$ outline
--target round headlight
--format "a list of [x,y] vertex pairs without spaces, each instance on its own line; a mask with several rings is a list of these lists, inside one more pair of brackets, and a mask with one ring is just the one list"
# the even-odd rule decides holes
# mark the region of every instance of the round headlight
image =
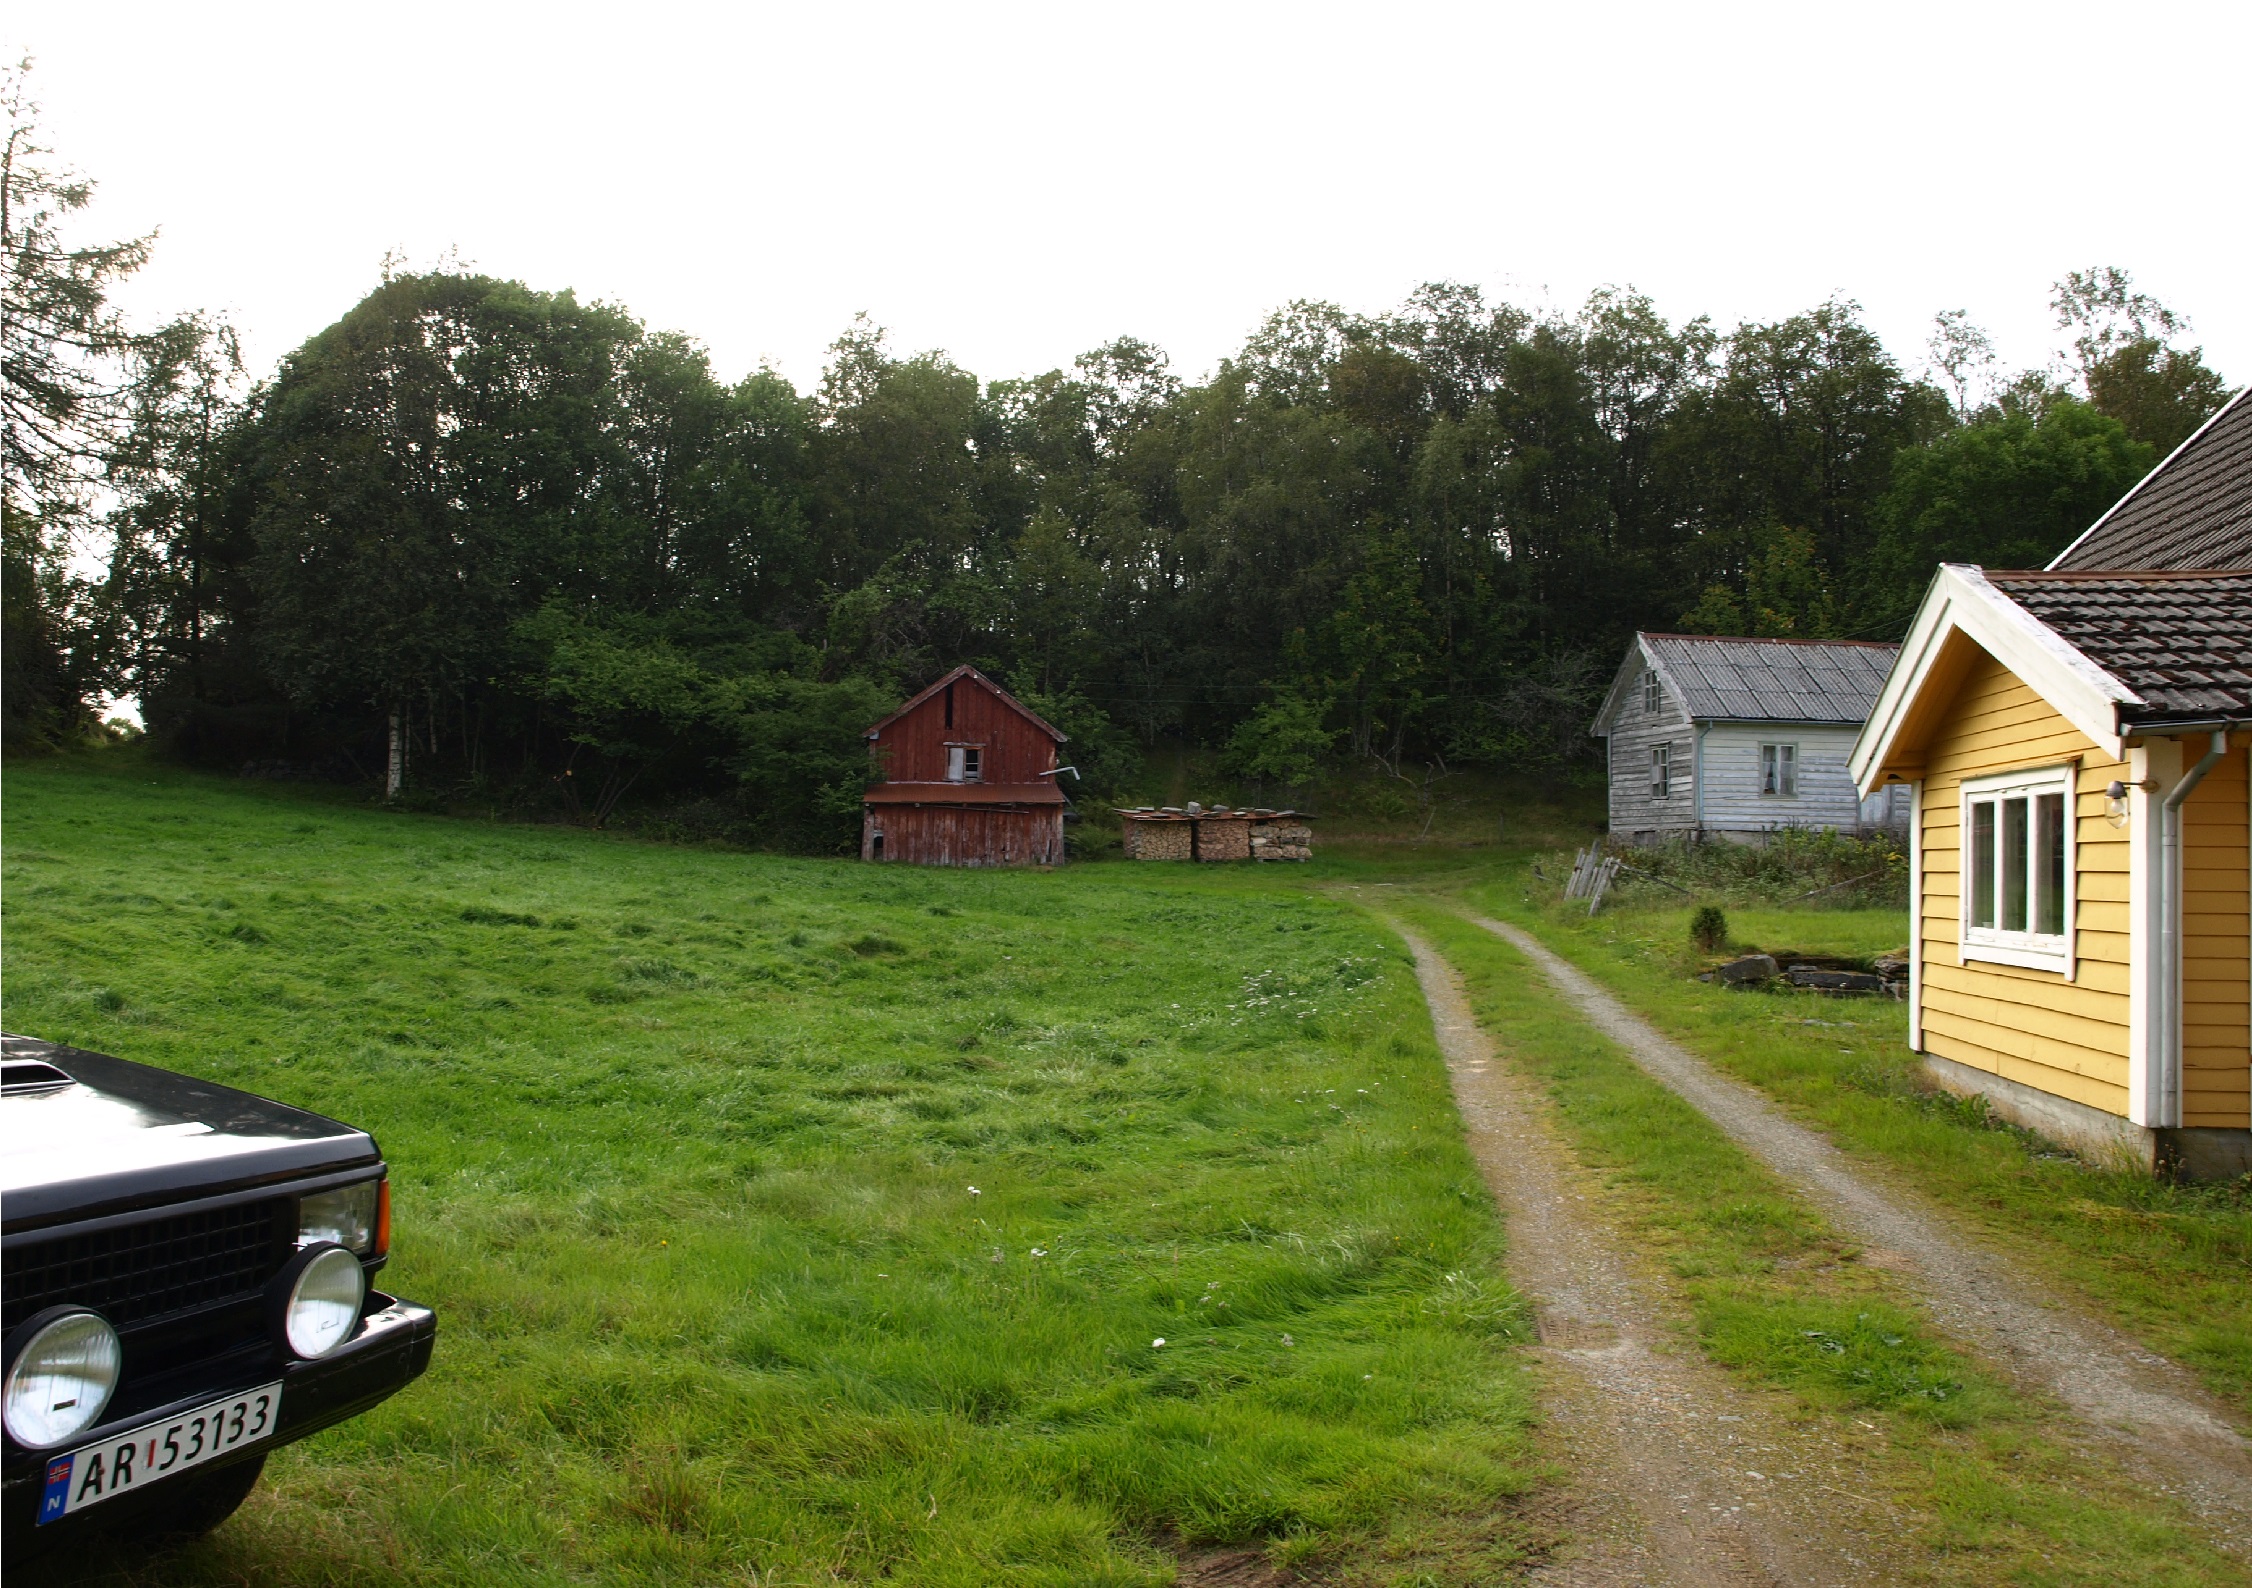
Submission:
[[106,1320],[89,1310],[63,1307],[45,1311],[24,1322],[12,1340],[0,1416],[9,1435],[25,1448],[46,1449],[65,1442],[97,1423],[120,1377],[122,1354],[118,1335]]
[[365,1276],[356,1255],[334,1242],[319,1242],[303,1250],[276,1276],[270,1293],[275,1304],[272,1320],[277,1338],[293,1356],[308,1359],[322,1356],[344,1342],[356,1328],[365,1292]]

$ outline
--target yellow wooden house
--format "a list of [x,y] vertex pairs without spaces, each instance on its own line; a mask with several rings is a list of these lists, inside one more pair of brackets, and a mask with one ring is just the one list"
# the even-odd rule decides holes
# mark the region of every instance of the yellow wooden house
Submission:
[[2241,394],[2048,568],[2032,572],[1941,566],[1850,759],[1861,793],[1904,782],[1912,789],[1910,1039],[1937,1081],[2079,1150],[2203,1179],[2252,1173],[2252,406]]

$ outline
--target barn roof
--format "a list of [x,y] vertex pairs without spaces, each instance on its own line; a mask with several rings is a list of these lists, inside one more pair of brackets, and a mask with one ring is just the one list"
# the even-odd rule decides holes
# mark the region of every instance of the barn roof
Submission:
[[988,689],[1001,701],[1058,743],[1068,742],[1068,738],[1026,707],[1012,695],[972,666],[963,664],[948,672],[911,698],[895,711],[866,730],[864,737],[874,739],[890,726],[956,681],[968,678]]
[[1865,721],[1897,653],[1897,646],[1879,643],[1721,637],[1640,632],[1596,723],[1596,732],[1604,732],[1644,658],[1683,703],[1691,720],[1858,724]]
[[2052,571],[2252,568],[2252,386],[2239,393],[2123,497],[2049,565]]

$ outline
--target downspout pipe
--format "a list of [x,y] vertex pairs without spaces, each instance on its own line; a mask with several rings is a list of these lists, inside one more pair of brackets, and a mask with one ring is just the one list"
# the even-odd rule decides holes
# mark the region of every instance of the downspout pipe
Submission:
[[2165,990],[2160,1023],[2161,1081],[2156,1120],[2166,1126],[2177,1127],[2181,1124],[2185,1026],[2184,1013],[2182,810],[2186,800],[2227,753],[2229,725],[2213,730],[2207,753],[2178,780],[2161,805],[2161,852],[2158,872],[2160,929],[2160,986]]

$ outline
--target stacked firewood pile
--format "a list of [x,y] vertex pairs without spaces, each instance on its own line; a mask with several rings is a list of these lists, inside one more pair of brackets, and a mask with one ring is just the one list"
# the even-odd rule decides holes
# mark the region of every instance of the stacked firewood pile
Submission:
[[1121,809],[1123,846],[1128,859],[1215,862],[1242,861],[1303,861],[1311,859],[1312,817],[1302,812],[1264,808],[1208,807],[1193,801],[1185,807],[1141,807]]

